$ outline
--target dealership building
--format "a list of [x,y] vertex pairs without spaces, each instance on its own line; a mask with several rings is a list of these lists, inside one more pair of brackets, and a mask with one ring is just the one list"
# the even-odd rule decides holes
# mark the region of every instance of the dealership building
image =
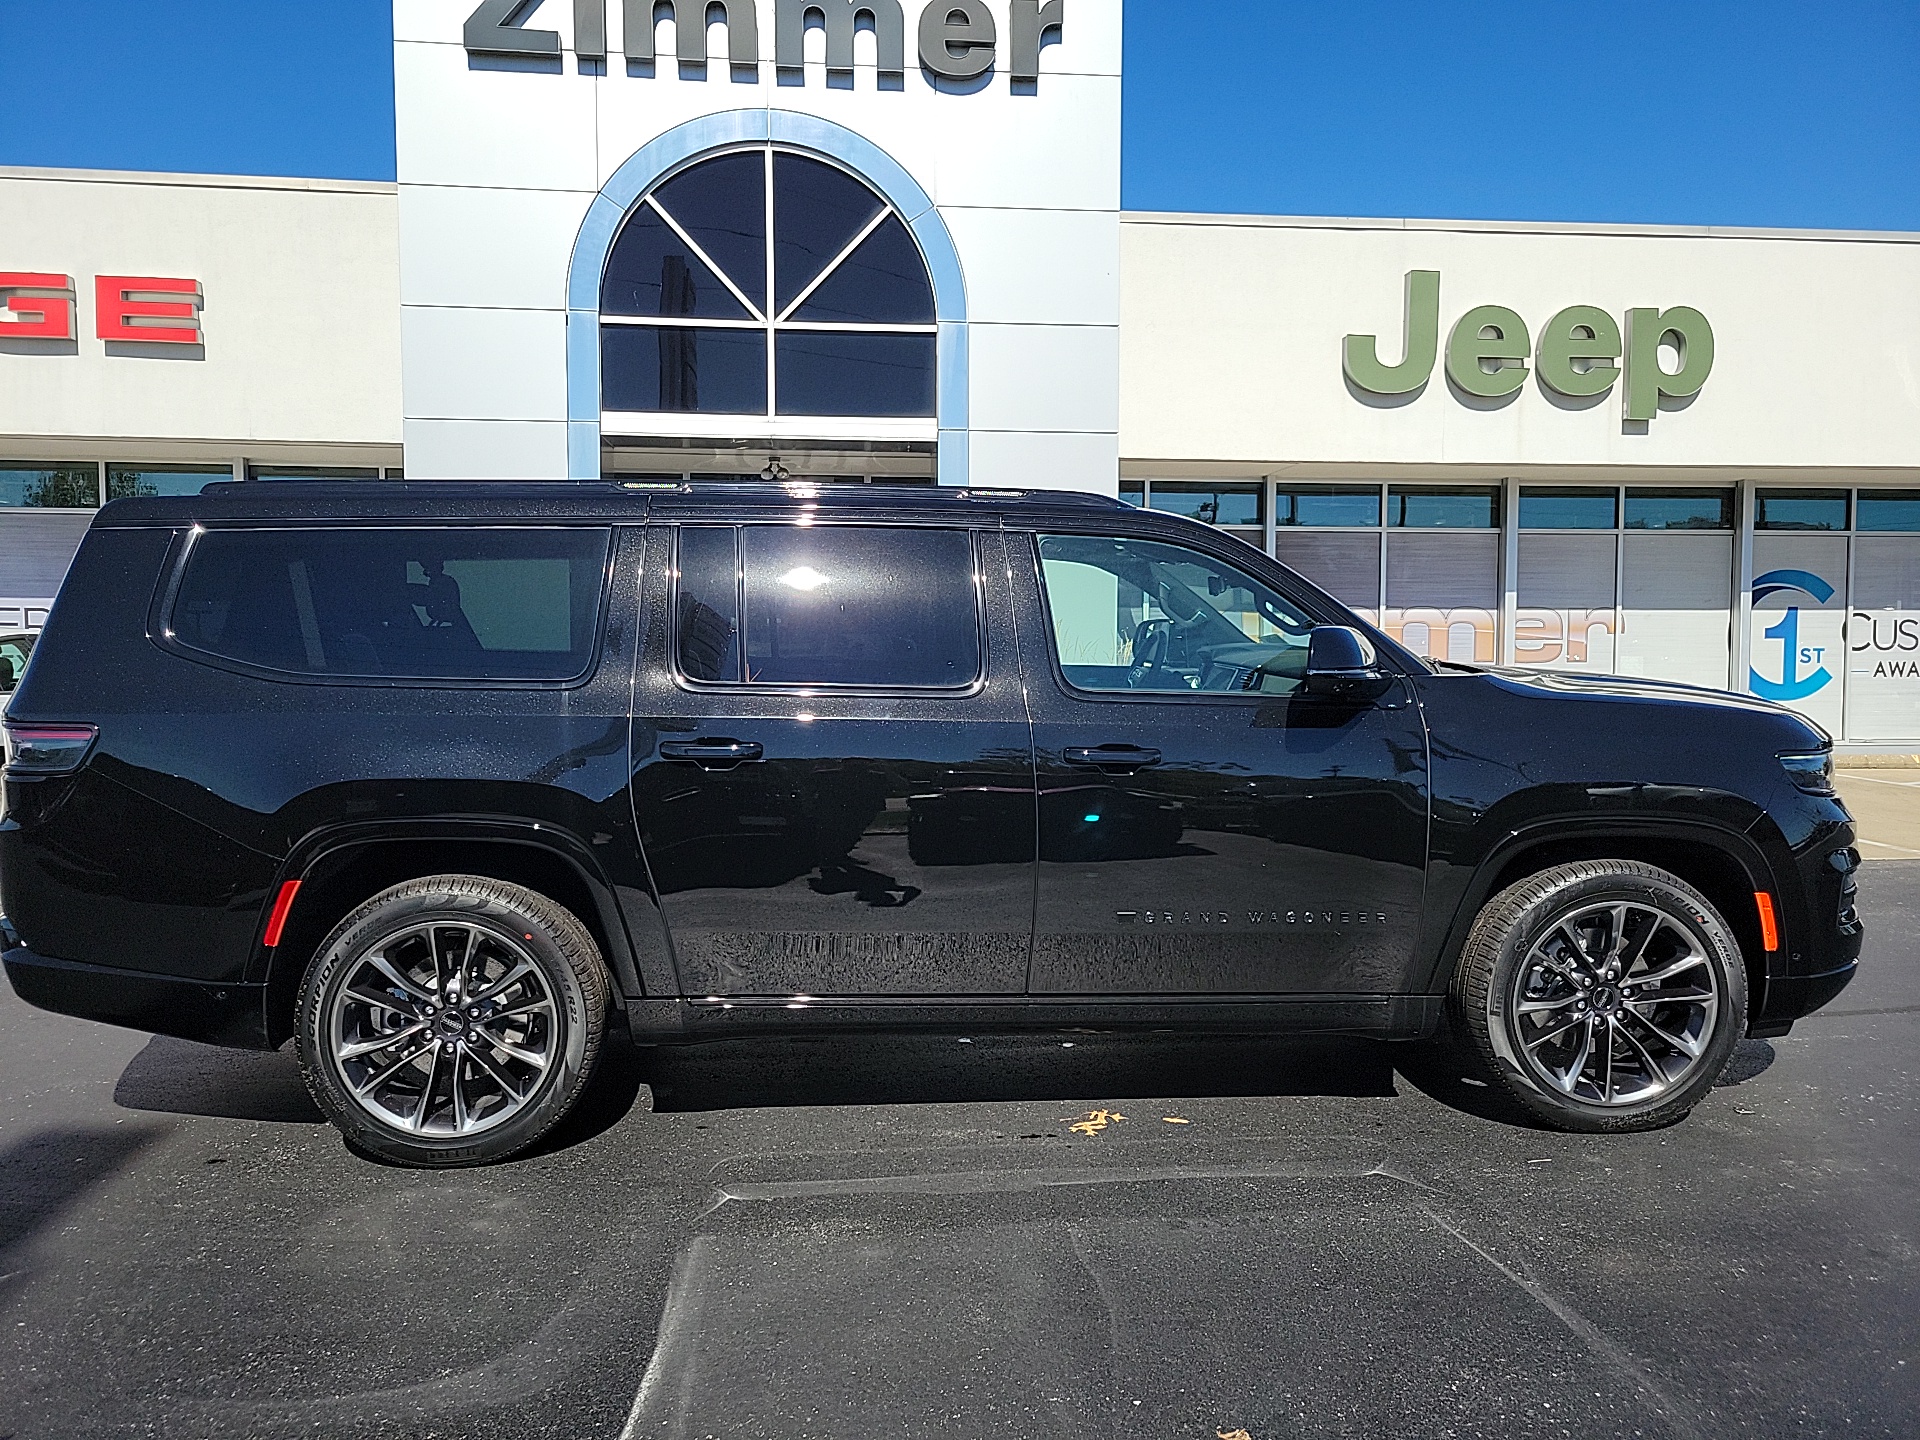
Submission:
[[38,627],[94,509],[119,495],[193,492],[210,480],[760,477],[1100,491],[1224,527],[1308,576],[1422,653],[1523,667],[1664,677],[1751,692],[1797,707],[1854,750],[1920,751],[1920,234],[1148,213],[1122,211],[1120,0],[624,0],[395,0],[398,183],[0,169],[0,632]]

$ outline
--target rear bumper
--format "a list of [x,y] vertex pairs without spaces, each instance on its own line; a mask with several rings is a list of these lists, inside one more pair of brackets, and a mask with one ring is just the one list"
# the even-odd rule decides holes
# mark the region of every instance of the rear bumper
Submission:
[[221,1046],[255,1049],[272,1049],[265,1029],[265,986],[204,982],[49,959],[17,946],[0,956],[13,989],[27,1003],[51,1012]]

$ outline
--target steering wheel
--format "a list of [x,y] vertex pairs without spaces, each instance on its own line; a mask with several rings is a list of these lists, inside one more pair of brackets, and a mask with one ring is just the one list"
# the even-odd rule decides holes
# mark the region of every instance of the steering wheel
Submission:
[[1154,670],[1167,664],[1171,649],[1171,641],[1175,622],[1169,618],[1157,618],[1143,621],[1136,627],[1132,642],[1133,659],[1127,674],[1128,687],[1138,689],[1148,680]]

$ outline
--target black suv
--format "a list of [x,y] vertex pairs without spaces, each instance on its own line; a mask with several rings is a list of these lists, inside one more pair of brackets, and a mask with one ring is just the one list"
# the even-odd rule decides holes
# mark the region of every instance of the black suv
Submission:
[[293,1037],[316,1100],[363,1150],[418,1164],[470,1164],[523,1150],[577,1102],[612,1023],[645,1045],[780,1027],[1185,1027],[1427,1038],[1445,1027],[1523,1107],[1569,1130],[1637,1130],[1679,1118],[1706,1093],[1741,1035],[1779,1035],[1846,986],[1861,946],[1851,819],[1833,795],[1827,737],[1776,705],[1673,684],[1495,670],[1422,660],[1254,548],[1197,524],[1084,496],[895,487],[580,485],[211,486],[201,497],[115,501],[91,527],[10,709],[0,861],[6,971],[20,995],[44,1008],[219,1044],[275,1048]]

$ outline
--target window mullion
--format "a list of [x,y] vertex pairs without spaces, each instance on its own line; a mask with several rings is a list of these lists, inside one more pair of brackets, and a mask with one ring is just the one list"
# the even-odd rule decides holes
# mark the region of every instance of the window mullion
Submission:
[[[770,420],[778,414],[777,395],[777,333],[775,317],[778,303],[776,268],[775,200],[774,195],[775,177],[774,150],[770,145],[765,150],[765,176],[764,191],[765,209],[766,329],[767,402],[766,415]],[[742,675],[745,673],[743,617]]]
[[879,212],[859,231],[853,239],[800,293],[778,316],[779,321],[787,321],[856,251],[894,212],[884,205]]
[[764,318],[759,307],[754,305],[725,272],[704,250],[654,196],[649,195],[644,203],[655,211],[682,242],[686,244],[697,259],[716,275],[732,294],[746,309],[750,317],[756,320]]

